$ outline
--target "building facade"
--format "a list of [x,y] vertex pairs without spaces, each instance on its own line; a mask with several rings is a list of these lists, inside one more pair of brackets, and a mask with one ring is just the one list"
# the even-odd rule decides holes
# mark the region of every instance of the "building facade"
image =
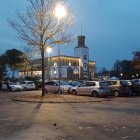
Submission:
[[[56,56],[52,56],[46,59],[45,58],[46,63],[45,72],[45,79],[48,80],[56,80],[60,78],[60,79],[67,80],[71,80],[88,79],[94,79],[94,76],[96,64],[95,61],[90,61],[89,58],[89,49],[86,45],[85,47],[85,36],[78,36],[77,38],[78,42],[77,46],[74,49],[74,56],[68,56],[64,55]],[[37,71],[33,71],[28,73],[28,76],[40,76],[41,78],[41,71],[39,70]],[[21,72],[19,73],[19,77],[24,77],[25,75],[25,73]]]

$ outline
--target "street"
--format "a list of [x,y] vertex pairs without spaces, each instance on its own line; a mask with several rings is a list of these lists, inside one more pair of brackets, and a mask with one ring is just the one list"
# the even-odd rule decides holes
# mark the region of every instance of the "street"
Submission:
[[23,93],[11,92],[0,92],[0,140],[140,140],[140,97],[119,97],[109,101],[96,102],[92,103],[63,103],[59,104],[39,103],[35,103],[17,102],[12,100],[13,97],[18,94],[22,94]]

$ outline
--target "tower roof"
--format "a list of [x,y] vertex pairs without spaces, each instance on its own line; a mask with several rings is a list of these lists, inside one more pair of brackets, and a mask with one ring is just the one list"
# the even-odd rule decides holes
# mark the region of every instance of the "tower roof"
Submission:
[[85,36],[84,36],[80,35],[82,36],[77,36],[78,41],[78,45],[74,48],[87,48],[89,47],[85,46]]

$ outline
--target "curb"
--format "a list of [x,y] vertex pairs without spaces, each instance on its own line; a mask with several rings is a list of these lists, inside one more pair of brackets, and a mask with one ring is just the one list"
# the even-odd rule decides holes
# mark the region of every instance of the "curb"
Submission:
[[48,97],[49,98],[45,97],[47,98],[38,98],[36,99],[32,98],[29,96],[25,97],[27,96],[24,97],[20,96],[22,97],[18,96],[13,98],[13,99],[11,100],[20,102],[35,103],[57,103],[55,104],[59,103],[57,104],[66,103],[92,103],[96,102],[109,101],[113,101],[113,99],[100,99],[98,98],[93,100],[91,96],[91,100],[90,98],[90,96],[87,100],[86,97],[81,97],[80,95],[78,99],[78,96],[67,97],[67,94],[66,96],[62,95],[64,96],[59,96],[54,98],[50,97],[52,98]]
[[59,103],[57,104],[66,103],[91,103],[96,102],[109,101],[113,101],[111,100],[104,100],[100,101],[102,100],[96,101],[70,101],[66,102],[60,101],[35,101],[31,100],[33,101],[19,99],[13,99],[13,101],[23,102],[32,103],[57,103],[55,104]]

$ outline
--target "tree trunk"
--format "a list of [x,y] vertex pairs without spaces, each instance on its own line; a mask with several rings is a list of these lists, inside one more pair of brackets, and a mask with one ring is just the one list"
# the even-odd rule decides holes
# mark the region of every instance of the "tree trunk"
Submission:
[[42,59],[42,96],[45,96],[45,70],[44,65],[45,67],[44,63],[45,65],[44,60],[44,47],[42,47],[42,53],[41,51]]

